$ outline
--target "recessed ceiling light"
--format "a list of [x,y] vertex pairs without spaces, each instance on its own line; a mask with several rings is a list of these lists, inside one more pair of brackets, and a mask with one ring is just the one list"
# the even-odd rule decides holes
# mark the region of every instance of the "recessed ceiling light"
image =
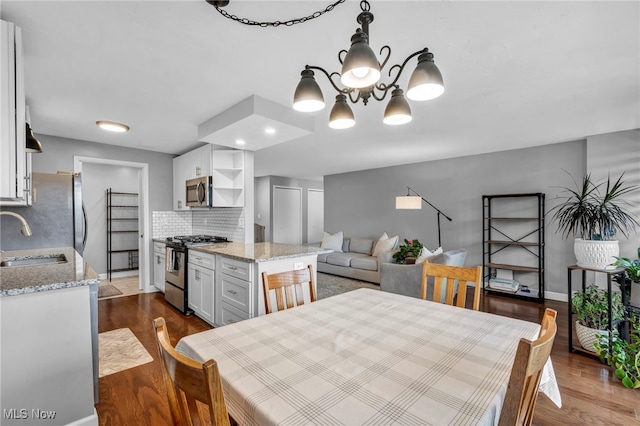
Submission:
[[246,142],[242,139],[236,139],[235,143],[238,145],[245,145]]
[[96,121],[96,125],[102,129],[113,132],[126,132],[130,129],[127,125],[120,123],[108,121]]
[[272,127],[266,127],[264,130],[265,133],[267,134],[271,134],[271,135],[276,133],[276,129]]

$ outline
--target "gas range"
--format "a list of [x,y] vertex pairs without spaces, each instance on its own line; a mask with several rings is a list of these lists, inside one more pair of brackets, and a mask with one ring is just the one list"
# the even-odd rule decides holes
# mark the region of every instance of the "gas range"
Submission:
[[166,240],[166,245],[174,247],[187,247],[201,245],[207,245],[219,243],[224,243],[231,242],[225,237],[206,235],[183,235],[181,236],[168,237]]

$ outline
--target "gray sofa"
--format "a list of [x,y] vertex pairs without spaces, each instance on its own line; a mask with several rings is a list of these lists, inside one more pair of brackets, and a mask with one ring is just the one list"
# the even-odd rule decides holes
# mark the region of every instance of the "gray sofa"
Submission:
[[[420,297],[422,277],[422,264],[409,265],[390,263],[385,263],[381,265],[380,283],[380,290],[384,291],[418,298]],[[431,263],[459,266],[464,266],[467,253],[467,249],[457,249],[448,251],[432,257],[427,260]],[[428,282],[427,293],[427,300],[432,300],[433,294],[433,281]]]
[[[317,271],[321,272],[371,282],[376,284],[380,283],[380,266],[386,263],[393,262],[393,253],[397,250],[397,246],[391,251],[382,252],[379,256],[372,256],[377,239],[351,238],[343,238],[342,252],[335,252],[318,255],[317,264]],[[319,246],[319,244],[313,244]]]

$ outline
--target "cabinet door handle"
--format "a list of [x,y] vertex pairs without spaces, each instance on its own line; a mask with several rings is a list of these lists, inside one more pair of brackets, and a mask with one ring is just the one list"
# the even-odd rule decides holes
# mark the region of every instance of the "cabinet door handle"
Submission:
[[230,289],[226,291],[234,295],[238,293],[234,290],[230,290]]
[[229,266],[228,269],[233,270],[237,270],[238,268],[234,266]]
[[227,322],[230,323],[235,323],[235,320],[233,319],[228,319]]
[[161,260],[159,255],[155,257],[157,257],[157,264],[161,264]]

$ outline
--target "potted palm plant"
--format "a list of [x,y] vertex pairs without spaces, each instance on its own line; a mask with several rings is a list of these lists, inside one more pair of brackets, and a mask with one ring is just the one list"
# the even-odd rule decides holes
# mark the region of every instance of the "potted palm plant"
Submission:
[[[610,320],[608,314],[609,295],[607,290],[601,289],[594,284],[587,286],[584,292],[576,292],[571,299],[573,312],[577,315],[576,328],[576,334],[580,343],[584,349],[595,352],[597,348],[593,345],[603,337],[609,337],[609,328]],[[622,302],[622,298],[620,293],[615,292],[611,294],[612,317],[614,322],[623,319],[624,315],[624,307]]]
[[557,224],[558,229],[566,239],[571,235],[576,236],[574,243],[574,252],[578,266],[595,269],[603,269],[614,262],[619,253],[618,241],[613,239],[618,231],[628,239],[629,234],[636,232],[640,225],[638,217],[629,210],[630,202],[625,198],[631,193],[640,189],[639,185],[627,185],[623,180],[623,172],[614,183],[609,176],[605,182],[595,183],[592,179],[590,174],[585,175],[580,185],[576,181],[576,189],[563,188],[566,195],[559,204],[550,210],[554,212],[553,219]]

